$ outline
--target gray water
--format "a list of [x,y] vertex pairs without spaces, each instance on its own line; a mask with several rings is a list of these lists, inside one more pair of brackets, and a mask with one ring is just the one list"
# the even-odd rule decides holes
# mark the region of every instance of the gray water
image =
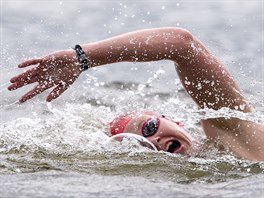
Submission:
[[[17,104],[17,99],[33,85],[11,92],[6,90],[10,78],[22,71],[15,66],[21,61],[28,58],[45,55],[54,51],[71,47],[77,44],[92,42],[130,31],[146,28],[169,26],[186,28],[203,41],[208,48],[226,64],[241,88],[244,94],[255,108],[256,113],[244,115],[230,112],[241,118],[263,123],[264,100],[263,67],[263,1],[105,1],[23,1],[1,0],[1,49],[0,84],[0,197],[264,197],[264,164],[238,159],[220,145],[212,145],[207,142],[199,125],[199,121],[202,117],[197,108],[185,93],[177,77],[173,63],[166,61],[146,63],[119,63],[92,69],[81,75],[77,82],[59,98],[50,104],[45,103],[46,92],[23,104]],[[106,124],[120,112],[145,108],[154,109],[185,122],[185,127],[198,140],[197,151],[190,157],[152,151],[137,145],[114,145],[109,140]],[[229,112],[206,112],[208,116],[228,116]]]

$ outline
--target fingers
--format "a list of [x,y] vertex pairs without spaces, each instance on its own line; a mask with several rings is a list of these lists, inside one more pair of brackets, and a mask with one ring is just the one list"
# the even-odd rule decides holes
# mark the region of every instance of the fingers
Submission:
[[32,83],[37,82],[37,77],[34,77],[25,81],[19,81],[12,84],[8,87],[8,90],[15,90],[19,88]]
[[17,81],[25,81],[30,79],[38,74],[38,71],[36,67],[31,69],[30,69],[25,72],[14,77],[10,79],[10,82],[13,83]]
[[[38,85],[19,99],[20,102],[24,102],[32,98],[38,94],[39,94],[53,86],[52,84],[49,84],[45,85]],[[54,88],[47,97],[46,100],[48,102],[52,101],[51,100],[55,99],[61,95],[66,89],[68,89],[71,83],[68,83],[62,82],[58,84],[57,87]]]
[[18,65],[19,68],[22,68],[32,65],[40,64],[42,62],[42,58],[34,58],[23,62]]
[[11,81],[9,82],[13,83],[8,88],[8,90],[14,90],[19,88],[25,85],[30,84],[36,82],[37,82],[37,69],[35,68],[32,69],[27,71],[17,76],[16,76],[9,80]]
[[44,91],[52,86],[53,85],[45,85],[47,86],[41,85],[37,85],[37,86],[23,96],[19,99],[20,102],[24,102],[28,100],[29,99],[30,99],[38,94],[42,93]]
[[46,100],[48,102],[49,102],[54,99],[55,99],[61,95],[61,94],[71,85],[64,82],[62,82],[58,85],[56,85],[58,86],[54,88],[47,97]]
[[[13,83],[19,80],[25,80],[25,78],[30,78],[36,75],[37,73],[37,69],[36,67],[31,69],[30,69],[23,73],[10,79],[10,82]],[[42,58],[33,58],[35,59],[31,59],[19,64],[18,67],[21,68],[26,67],[30,65],[34,65],[39,64],[42,62]]]

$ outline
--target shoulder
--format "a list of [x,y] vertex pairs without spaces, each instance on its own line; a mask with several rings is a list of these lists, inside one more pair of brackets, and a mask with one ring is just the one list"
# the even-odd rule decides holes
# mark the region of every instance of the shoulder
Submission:
[[252,121],[243,120],[236,118],[224,119],[226,118],[220,118],[218,119],[210,119],[202,121],[202,125],[206,135],[210,139],[214,140],[218,140],[229,147],[233,153],[240,157],[252,160],[264,161],[264,125],[262,124],[256,123]]

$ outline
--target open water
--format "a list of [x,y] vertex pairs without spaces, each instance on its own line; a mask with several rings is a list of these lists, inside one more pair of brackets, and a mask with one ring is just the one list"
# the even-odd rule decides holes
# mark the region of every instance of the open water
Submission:
[[[213,112],[204,112],[203,116],[211,117],[232,115],[257,122],[263,123],[264,102],[263,35],[264,14],[263,1],[205,1],[68,1],[51,1],[1,0],[1,47],[0,82],[0,197],[179,197],[264,197],[264,163],[237,159],[220,145],[211,145],[207,142],[199,125],[199,120],[202,116],[197,108],[185,93],[178,79],[172,62],[164,61],[145,63],[120,63],[94,68],[81,75],[75,84],[54,102],[47,104],[44,100],[48,92],[46,92],[23,104],[17,104],[17,99],[33,85],[11,92],[6,90],[10,78],[24,70],[15,66],[24,59],[44,55],[57,50],[73,47],[77,43],[81,44],[96,41],[130,31],[146,28],[171,26],[186,28],[203,41],[228,67],[245,95],[255,108],[255,114],[241,114],[229,111]],[[197,152],[190,157],[152,151],[134,144],[120,145],[109,142],[107,123],[120,112],[144,109],[153,109],[185,122],[185,126],[197,140]]]

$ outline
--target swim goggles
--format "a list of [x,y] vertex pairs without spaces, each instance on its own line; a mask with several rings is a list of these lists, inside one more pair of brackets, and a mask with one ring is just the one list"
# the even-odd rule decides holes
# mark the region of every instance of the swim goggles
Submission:
[[[152,117],[154,118],[150,118],[145,121],[143,125],[141,130],[143,137],[149,137],[153,135],[158,131],[160,124],[160,119],[157,117]],[[184,125],[183,123],[178,121],[174,121],[165,117],[163,114],[161,117],[171,121],[177,124],[178,126],[183,127]]]
[[148,137],[154,135],[157,131],[160,125],[160,119],[158,118],[153,118],[155,117],[151,118],[150,118],[145,121],[143,125],[141,130],[143,137]]

